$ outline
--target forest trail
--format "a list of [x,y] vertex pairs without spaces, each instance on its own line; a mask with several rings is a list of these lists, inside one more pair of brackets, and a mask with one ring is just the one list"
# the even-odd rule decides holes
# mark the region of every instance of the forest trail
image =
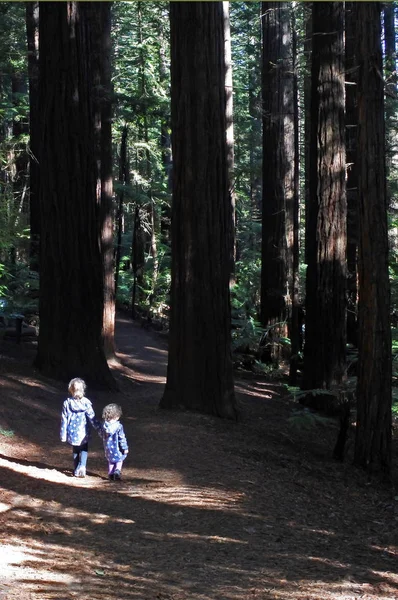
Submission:
[[35,349],[31,342],[0,341],[0,600],[260,600],[396,600],[398,596],[397,524],[398,502],[391,490],[379,490],[348,462],[342,465],[330,459],[336,428],[322,423],[309,430],[291,427],[294,403],[284,396],[283,388],[259,378],[240,379],[236,385],[242,418],[237,424],[202,415],[157,409],[164,385],[167,360],[167,344],[157,333],[145,330],[125,317],[118,317],[116,337],[119,363],[112,366],[121,391],[114,394],[86,391],[98,415],[109,401],[119,402],[125,411],[123,420],[130,447],[121,482],[108,482],[101,441],[95,433],[90,449],[87,479],[71,477],[71,448],[59,442],[59,421],[65,386],[41,376],[31,366]]

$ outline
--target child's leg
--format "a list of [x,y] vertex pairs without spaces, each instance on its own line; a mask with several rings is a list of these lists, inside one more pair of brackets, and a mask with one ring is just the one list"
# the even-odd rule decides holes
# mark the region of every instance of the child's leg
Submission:
[[121,472],[123,463],[123,461],[118,461],[115,465],[115,469],[113,470],[116,470],[120,472]]
[[86,472],[86,468],[88,455],[88,445],[89,444],[85,443],[79,446],[73,446],[74,470],[74,474],[79,476],[79,475],[84,477]]
[[80,460],[80,446],[72,446],[73,454],[74,471],[76,471],[78,467]]
[[114,474],[113,473],[116,468],[116,463],[108,462],[108,475]]
[[87,465],[88,453],[88,443],[86,443],[81,446],[80,457],[79,466],[84,468],[85,469]]

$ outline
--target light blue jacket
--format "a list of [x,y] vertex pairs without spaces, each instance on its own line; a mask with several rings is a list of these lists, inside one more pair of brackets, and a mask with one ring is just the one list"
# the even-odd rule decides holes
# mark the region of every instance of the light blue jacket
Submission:
[[76,398],[69,398],[64,401],[62,410],[60,434],[60,438],[62,442],[67,442],[75,447],[85,443],[89,440],[90,435],[89,422],[97,430],[99,426],[99,423],[95,416],[91,401],[84,397],[80,399]]

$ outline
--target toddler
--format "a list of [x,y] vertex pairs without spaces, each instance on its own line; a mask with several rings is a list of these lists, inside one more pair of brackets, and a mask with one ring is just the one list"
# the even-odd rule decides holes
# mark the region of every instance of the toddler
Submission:
[[96,418],[91,401],[85,397],[86,384],[83,379],[75,378],[69,382],[68,388],[69,396],[63,403],[61,421],[60,436],[61,442],[66,442],[73,446],[74,476],[84,478],[86,475],[86,469],[88,454],[88,443],[90,434],[89,427],[89,421],[96,430],[101,426]]
[[112,403],[104,407],[102,415],[103,422],[100,427],[99,432],[103,440],[105,455],[108,462],[108,476],[111,481],[120,480],[121,476],[122,465],[128,453],[128,446],[123,426],[120,422],[122,414],[122,410],[120,406]]

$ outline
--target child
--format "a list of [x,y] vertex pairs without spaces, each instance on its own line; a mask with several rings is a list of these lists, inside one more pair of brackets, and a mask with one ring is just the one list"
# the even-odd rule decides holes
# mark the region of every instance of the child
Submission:
[[68,442],[73,447],[74,472],[74,476],[82,478],[86,477],[86,469],[88,454],[89,426],[87,422],[90,422],[94,428],[98,429],[100,425],[95,415],[91,402],[85,396],[86,385],[83,379],[75,378],[69,382],[68,390],[70,397],[64,401],[62,410],[60,434],[60,438],[62,442]]
[[122,415],[122,410],[120,406],[116,404],[110,404],[104,407],[102,415],[103,421],[99,431],[103,441],[106,458],[108,462],[108,476],[111,481],[120,480],[121,476],[122,465],[128,453],[128,446],[123,426],[119,421]]

